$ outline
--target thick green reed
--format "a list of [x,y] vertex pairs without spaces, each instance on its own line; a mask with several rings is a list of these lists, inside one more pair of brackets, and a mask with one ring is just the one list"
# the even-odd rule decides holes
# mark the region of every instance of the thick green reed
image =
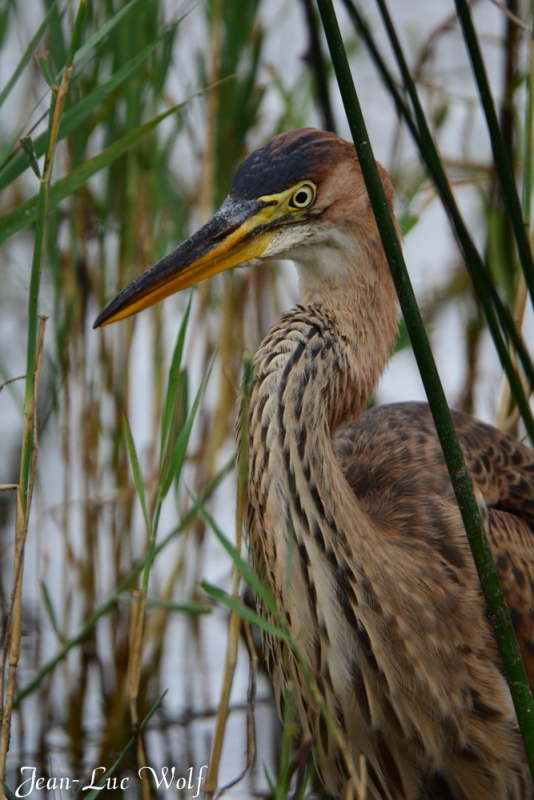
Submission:
[[410,338],[461,514],[491,619],[524,742],[531,772],[534,777],[534,701],[509,613],[477,504],[425,329],[418,307],[378,171],[345,51],[332,0],[317,0],[340,91],[365,182]]

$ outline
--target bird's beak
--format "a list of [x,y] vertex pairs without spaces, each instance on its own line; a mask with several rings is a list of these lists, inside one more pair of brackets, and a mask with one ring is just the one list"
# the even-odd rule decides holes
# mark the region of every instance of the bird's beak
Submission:
[[106,307],[97,318],[93,327],[106,325],[134,314],[152,305],[158,301],[199,281],[247,261],[260,257],[264,254],[275,235],[272,225],[278,203],[268,198],[241,202],[237,202],[228,198],[214,216],[197,232],[163,259],[147,270],[122,291]]

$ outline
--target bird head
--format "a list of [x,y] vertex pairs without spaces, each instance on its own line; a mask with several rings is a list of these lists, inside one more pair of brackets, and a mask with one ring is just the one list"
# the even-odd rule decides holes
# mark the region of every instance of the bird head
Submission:
[[[333,134],[309,127],[279,135],[250,155],[238,168],[229,195],[214,216],[196,233],[156,264],[145,271],[108,304],[95,321],[94,328],[128,317],[152,305],[158,301],[203,279],[248,261],[281,257],[295,260],[305,275],[313,274],[322,283],[339,272],[339,260],[327,257],[360,241],[366,248],[370,237],[378,241],[376,227],[354,146]],[[390,207],[393,201],[393,192],[387,172],[379,167]],[[318,263],[323,274],[316,276]]]

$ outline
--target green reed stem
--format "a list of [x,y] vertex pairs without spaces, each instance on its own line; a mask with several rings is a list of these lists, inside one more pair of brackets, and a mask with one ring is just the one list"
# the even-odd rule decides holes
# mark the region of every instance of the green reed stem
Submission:
[[492,278],[471,238],[456,202],[419,98],[416,87],[411,75],[387,7],[386,0],[377,0],[382,17],[415,113],[419,136],[425,159],[453,224],[466,265],[477,295],[480,300],[498,355],[526,426],[530,439],[534,444],[534,418],[520,378],[514,365],[507,346],[501,332],[495,311],[496,307],[503,326],[513,340],[525,369],[532,391],[534,391],[534,367],[509,310],[502,301],[494,285]]
[[24,407],[24,429],[21,461],[20,482],[23,510],[26,511],[26,496],[32,449],[33,427],[32,401],[35,381],[35,367],[37,355],[38,303],[44,248],[44,239],[52,170],[61,119],[66,100],[72,73],[72,64],[79,38],[87,1],[81,0],[77,13],[73,35],[65,67],[59,87],[53,87],[49,115],[48,142],[43,173],[40,183],[37,211],[35,240],[30,281],[28,312],[28,334],[26,364],[26,377]]
[[534,776],[534,702],[519,648],[498,575],[486,537],[483,524],[426,333],[418,307],[379,175],[347,59],[332,0],[317,0],[339,87],[366,185],[414,351],[468,538],[486,602],[488,606],[524,742],[531,771]]
[[[532,183],[533,173],[533,136],[534,114],[534,102],[532,80],[532,65],[533,43],[531,34],[528,41],[528,70],[526,78],[526,87],[527,97],[524,122],[525,128],[525,143],[524,162],[523,185],[522,199],[523,207],[523,219],[526,226],[527,235],[530,235]],[[531,31],[534,31],[534,5],[531,3],[531,12],[530,21]]]
[[[35,239],[30,280],[28,312],[28,331],[23,433],[16,523],[12,597],[9,613],[17,623],[7,632],[2,665],[0,704],[2,708],[2,717],[0,741],[0,778],[4,777],[6,758],[9,746],[16,674],[20,651],[21,631],[20,621],[22,596],[24,553],[37,461],[37,385],[43,340],[39,340],[38,304],[41,272],[44,252],[44,238],[52,170],[60,122],[68,91],[72,69],[72,59],[76,48],[85,9],[85,0],[79,6],[69,57],[59,88],[55,83],[49,64],[43,56],[43,73],[52,88],[46,156],[38,196]],[[4,672],[6,660],[8,654],[8,680],[4,703]]]
[[534,434],[534,420],[522,385],[502,335],[495,315],[496,311],[503,329],[509,337],[520,359],[531,390],[534,391],[534,366],[521,335],[516,326],[510,311],[501,298],[495,286],[493,279],[469,233],[458,207],[418,96],[417,90],[409,70],[399,41],[389,15],[385,1],[377,0],[395,56],[416,115],[414,119],[384,61],[367,25],[352,0],[344,0],[345,6],[366,44],[399,111],[405,120],[427,166],[447,212],[467,269],[479,297],[494,344],[525,422],[531,441]]
[[[71,800],[78,800],[82,797],[86,800],[92,800],[104,796],[99,793],[103,790],[106,794],[106,789],[109,784],[107,782],[115,773],[121,765],[130,751],[136,743],[138,738],[138,732],[131,737],[127,744],[110,768],[106,771],[104,775],[98,777],[97,784],[98,788],[93,789],[87,796],[83,793],[88,790],[88,786],[81,786]],[[143,720],[139,723],[139,733],[142,733],[146,728],[150,720],[157,710],[160,708],[167,693],[166,689],[151,708]]]
[[532,302],[534,305],[534,264],[527,234],[523,222],[523,216],[513,170],[504,143],[481,51],[467,0],[454,0],[479,93],[480,99],[486,118],[495,164],[503,195],[504,203],[513,229],[519,256]]

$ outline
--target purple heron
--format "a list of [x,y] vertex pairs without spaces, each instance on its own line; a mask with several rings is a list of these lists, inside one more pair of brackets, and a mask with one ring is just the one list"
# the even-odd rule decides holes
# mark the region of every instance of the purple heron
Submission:
[[[282,256],[296,261],[302,301],[272,328],[257,351],[249,411],[248,530],[253,551],[354,760],[365,755],[368,776],[367,797],[391,800],[518,800],[534,796],[518,726],[468,544],[428,407],[422,403],[402,403],[365,410],[392,350],[397,334],[396,295],[353,145],[332,134],[308,128],[280,135],[249,156],[237,171],[230,194],[214,217],[188,240],[125,288],[98,317],[95,327],[124,318],[197,281],[247,261]],[[457,411],[454,420],[487,529],[532,685],[534,674],[534,453],[514,438]],[[279,639],[266,637],[266,660],[279,699],[289,681],[295,689],[299,725],[316,741],[318,773],[328,792],[344,798],[348,780],[346,763],[291,650]],[[387,172],[379,168],[389,204],[393,206],[393,190]],[[294,537],[294,558],[289,558],[290,534]]]

